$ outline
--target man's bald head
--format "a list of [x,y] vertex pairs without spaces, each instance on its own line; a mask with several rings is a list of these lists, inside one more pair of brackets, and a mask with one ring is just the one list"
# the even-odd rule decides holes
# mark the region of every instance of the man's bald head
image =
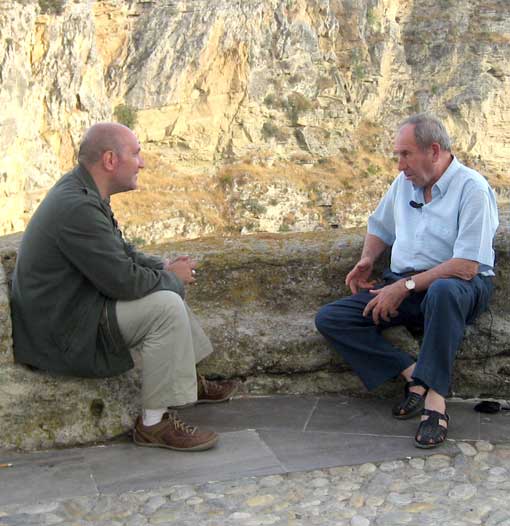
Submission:
[[105,152],[112,151],[119,155],[121,152],[126,142],[126,138],[132,134],[131,130],[122,124],[105,122],[95,124],[87,130],[81,142],[78,155],[78,162],[89,167],[95,165],[102,157]]

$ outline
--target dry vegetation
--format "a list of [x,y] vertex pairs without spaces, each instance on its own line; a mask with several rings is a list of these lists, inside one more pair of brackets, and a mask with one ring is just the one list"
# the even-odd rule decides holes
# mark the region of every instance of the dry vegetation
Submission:
[[[139,187],[137,191],[113,196],[113,207],[122,226],[145,225],[149,230],[155,225],[164,230],[163,221],[172,219],[183,220],[186,225],[198,225],[199,230],[220,233],[247,231],[259,231],[261,218],[289,199],[305,196],[306,203],[296,204],[296,210],[281,210],[279,231],[289,231],[296,227],[298,214],[320,214],[325,229],[336,221],[339,225],[358,226],[365,223],[367,213],[374,208],[396,174],[395,161],[387,154],[389,141],[380,128],[366,122],[359,127],[353,140],[353,148],[339,152],[338,157],[316,158],[305,152],[290,155],[288,159],[276,159],[272,151],[260,151],[255,155],[230,164],[210,165],[173,165],[166,159],[165,151],[153,148],[144,154],[146,168],[139,173]],[[495,187],[508,185],[508,177],[488,177]],[[475,159],[466,159],[470,165],[480,169],[481,173],[487,173],[483,166],[476,166]],[[182,232],[182,236],[186,237],[190,232]]]
[[[222,222],[214,209],[221,205],[221,193],[213,191],[214,180],[206,170],[191,172],[177,169],[156,152],[149,152],[144,154],[145,167],[139,174],[138,191],[115,195],[112,199],[114,209],[121,222],[125,224],[134,223],[144,224],[158,221],[170,216],[191,217],[196,215],[197,209],[201,209],[201,215],[206,214],[213,225]],[[212,207],[209,215],[206,211]]]
[[[257,227],[256,221],[269,205],[277,205],[274,198],[268,202],[267,190],[271,185],[308,195],[309,208],[319,207],[325,195],[333,196],[334,206],[358,209],[360,200],[364,207],[378,199],[395,174],[393,162],[376,150],[376,144],[381,141],[381,130],[369,125],[359,127],[354,149],[340,152],[338,156],[326,158],[314,158],[305,152],[292,155],[287,160],[275,160],[272,151],[259,151],[257,155],[234,163],[215,166],[175,166],[166,160],[164,152],[153,149],[144,154],[145,168],[139,173],[139,187],[138,191],[114,196],[113,205],[120,222],[125,225],[158,223],[165,219],[177,217],[212,226],[215,231],[237,231],[244,226],[250,229]],[[247,219],[243,225],[235,215],[240,211],[254,220]],[[289,228],[293,219],[287,214],[282,224],[284,229]],[[239,201],[241,192],[244,196],[243,201]]]

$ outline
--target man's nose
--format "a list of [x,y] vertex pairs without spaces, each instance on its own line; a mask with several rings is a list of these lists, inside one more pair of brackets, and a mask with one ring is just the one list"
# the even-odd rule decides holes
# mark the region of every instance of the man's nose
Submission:
[[407,168],[407,164],[404,159],[403,157],[399,156],[398,161],[398,169],[399,171],[403,171]]
[[142,156],[139,156],[139,168],[144,168],[144,160]]

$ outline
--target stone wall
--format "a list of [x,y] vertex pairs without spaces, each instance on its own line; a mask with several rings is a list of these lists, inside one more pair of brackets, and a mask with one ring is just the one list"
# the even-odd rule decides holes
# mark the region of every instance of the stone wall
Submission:
[[[212,376],[242,379],[242,392],[250,394],[335,392],[358,396],[368,396],[363,386],[342,360],[331,351],[314,328],[314,315],[318,307],[347,292],[343,283],[346,274],[359,257],[363,236],[358,232],[334,233],[322,233],[245,236],[240,238],[213,238],[149,247],[148,251],[156,253],[191,254],[199,260],[197,283],[188,289],[188,301],[202,321],[217,351],[200,366],[200,372]],[[3,424],[0,447],[30,449],[82,443],[106,439],[129,429],[139,409],[139,370],[115,378],[96,380],[58,377],[13,364],[7,285],[13,268],[19,236],[11,236],[0,240],[0,258],[3,264],[0,279],[0,413]],[[490,313],[484,314],[474,326],[469,327],[455,366],[453,394],[462,397],[488,396],[502,398],[510,396],[510,317],[509,294],[510,252],[508,238],[501,234],[497,238],[498,265],[497,286]],[[418,351],[419,337],[402,328],[386,331],[386,336],[414,354]],[[395,395],[402,387],[399,382],[390,382],[373,394],[382,397]]]

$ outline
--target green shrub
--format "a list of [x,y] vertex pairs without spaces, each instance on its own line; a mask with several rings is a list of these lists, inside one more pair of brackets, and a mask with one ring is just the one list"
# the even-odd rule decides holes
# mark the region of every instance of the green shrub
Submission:
[[377,166],[371,163],[367,166],[366,173],[370,176],[375,176],[379,174],[380,172],[380,168]]
[[373,7],[371,7],[367,9],[366,17],[369,24],[370,25],[374,25],[377,20]]
[[278,108],[282,106],[282,101],[280,97],[273,93],[267,94],[263,101],[266,106],[272,108]]
[[267,210],[267,208],[263,205],[259,203],[256,199],[252,198],[247,200],[244,203],[244,207],[250,212],[255,215],[259,215],[264,214]]
[[39,0],[38,3],[41,10],[41,13],[45,14],[56,15],[61,15],[63,12],[65,4],[65,0]]
[[226,190],[232,188],[234,184],[234,179],[232,175],[230,174],[223,174],[219,176],[219,183],[223,190]]
[[265,138],[276,137],[276,136],[278,132],[278,127],[271,121],[265,121],[262,127],[262,133]]
[[317,88],[321,91],[335,86],[336,85],[335,81],[332,77],[322,76],[317,80]]
[[137,247],[142,247],[146,245],[147,245],[147,241],[143,238],[139,237],[135,237],[127,241],[129,242],[129,243]]
[[271,121],[266,121],[262,127],[262,134],[266,140],[273,137],[280,141],[284,141],[288,139],[288,134],[283,130],[279,128]]
[[381,23],[379,17],[376,12],[376,10],[372,7],[367,10],[367,12],[366,16],[368,24],[371,28],[373,31],[380,32],[381,30]]
[[132,107],[126,104],[121,104],[116,106],[114,110],[114,115],[117,121],[118,122],[126,126],[132,130],[137,121],[137,117],[136,110]]
[[365,60],[363,56],[362,52],[359,48],[355,48],[351,50],[351,69],[352,75],[354,79],[361,80],[365,77],[366,73],[366,67]]
[[353,77],[358,80],[360,80],[364,78],[366,73],[365,67],[361,64],[355,64],[352,70]]
[[302,81],[303,80],[303,76],[299,73],[296,73],[291,76],[290,76],[288,80],[289,84],[293,85],[298,83]]
[[276,98],[274,94],[269,94],[265,96],[264,101],[263,101],[266,106],[270,107],[274,107],[275,102]]
[[312,104],[307,97],[302,94],[298,92],[293,92],[288,96],[287,101],[287,110],[289,117],[294,124],[299,120],[299,115],[309,110],[313,107]]

